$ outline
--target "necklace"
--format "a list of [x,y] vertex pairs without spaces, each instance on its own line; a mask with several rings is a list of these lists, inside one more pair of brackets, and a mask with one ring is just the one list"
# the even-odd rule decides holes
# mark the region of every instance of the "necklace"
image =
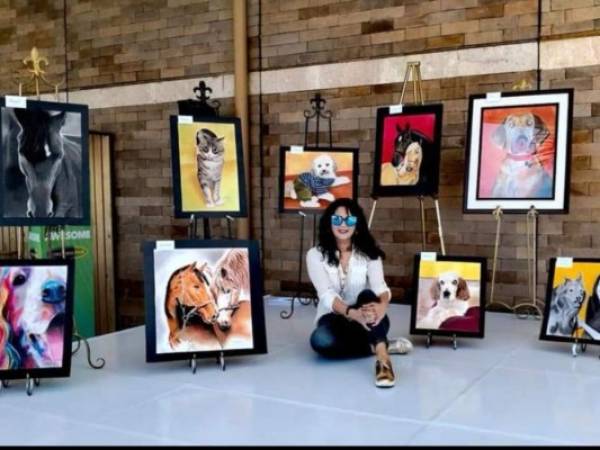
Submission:
[[340,284],[342,298],[344,295],[344,291],[346,286],[347,272],[349,268],[350,260],[349,258],[346,271],[345,269],[344,271],[343,265],[341,259],[341,253],[340,256],[340,260],[338,268],[338,273]]

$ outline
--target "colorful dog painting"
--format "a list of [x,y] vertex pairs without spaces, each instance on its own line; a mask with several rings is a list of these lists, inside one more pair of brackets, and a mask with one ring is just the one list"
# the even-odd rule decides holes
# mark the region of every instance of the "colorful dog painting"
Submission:
[[467,137],[467,153],[465,172],[464,211],[468,213],[486,213],[501,208],[504,213],[521,213],[529,211],[533,207],[539,212],[553,212],[564,213],[568,210],[569,194],[571,132],[573,109],[573,89],[559,89],[557,90],[501,93],[499,99],[482,94],[471,95],[469,105],[469,123]]
[[62,368],[64,359],[65,338],[70,340],[65,326],[70,319],[68,292],[68,270],[67,266],[50,265],[46,266],[34,265],[0,266],[0,370],[25,370]]

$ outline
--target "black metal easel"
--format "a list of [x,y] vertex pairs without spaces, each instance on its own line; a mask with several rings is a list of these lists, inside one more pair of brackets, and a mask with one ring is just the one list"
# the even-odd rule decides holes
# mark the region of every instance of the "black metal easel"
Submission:
[[[221,104],[218,100],[213,99],[207,94],[212,93],[212,88],[208,87],[204,81],[200,81],[197,87],[192,89],[197,99],[188,99],[178,101],[178,106],[179,114],[195,117],[218,117]],[[198,238],[198,217],[192,214],[188,228],[188,239],[194,239]],[[208,217],[203,217],[203,239],[210,240],[211,236],[210,222]],[[224,372],[226,368],[224,353],[220,352],[217,356],[217,363]],[[231,224],[234,219],[230,216],[226,216],[228,233],[228,238],[232,240],[232,231]],[[197,364],[196,355],[193,355],[189,362],[193,374],[195,374],[197,369]]]
[[[305,119],[304,147],[308,147],[309,126],[311,120],[315,119],[315,143],[310,147],[320,149],[320,120],[323,119],[327,120],[329,139],[329,144],[328,148],[332,148],[332,112],[325,109],[326,100],[322,97],[320,93],[316,93],[314,97],[310,99],[311,109],[303,112]],[[298,213],[301,217],[300,226],[300,247],[298,257],[298,261],[299,267],[297,281],[297,291],[293,298],[292,296],[290,310],[281,312],[280,317],[284,319],[288,319],[294,314],[296,298],[302,305],[308,305],[312,302],[316,306],[318,302],[318,298],[312,290],[308,292],[302,288],[302,277],[304,257],[304,230],[306,214],[300,210]],[[315,245],[317,234],[317,214],[313,214],[313,226],[312,245]],[[302,296],[303,293],[308,293],[307,297]]]
[[[193,89],[196,99],[188,99],[178,101],[178,105],[179,115],[185,115],[195,117],[218,117],[221,104],[218,100],[210,99],[208,93],[212,93],[212,89],[208,87],[204,81],[200,81],[197,87]],[[188,235],[190,239],[194,239],[198,237],[197,232],[198,227],[197,224],[198,218],[193,214],[190,219],[189,230]],[[210,221],[208,217],[203,217],[203,239],[211,239]]]

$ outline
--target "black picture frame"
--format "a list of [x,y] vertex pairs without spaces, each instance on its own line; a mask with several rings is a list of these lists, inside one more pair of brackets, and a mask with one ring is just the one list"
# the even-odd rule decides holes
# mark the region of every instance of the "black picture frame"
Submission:
[[[494,98],[488,106],[481,107],[481,115],[478,116],[477,139],[473,139],[475,127],[475,101],[488,100],[488,94],[474,94],[469,97],[469,109],[466,142],[465,170],[463,204],[463,212],[474,214],[488,214],[492,212],[499,206],[503,213],[514,214],[524,214],[534,206],[538,213],[549,214],[569,214],[570,192],[571,144],[572,133],[574,89],[561,89],[530,91],[515,91],[499,93],[499,98]],[[478,192],[481,165],[480,161],[481,157],[482,122],[481,118],[484,109],[543,106],[557,104],[556,129],[556,154],[554,163],[553,194],[552,199],[526,198],[492,198],[480,199]],[[516,98],[532,99],[531,103],[509,104],[502,101]],[[558,117],[562,114],[561,103],[566,107],[565,118],[566,123],[562,123]],[[563,136],[564,150],[559,149],[559,133]],[[549,100],[541,102],[535,99],[546,95]],[[477,176],[473,177],[472,171],[473,164],[477,169]],[[559,155],[564,161],[564,167],[559,167]],[[563,179],[563,183],[558,184],[557,173]],[[474,151],[473,146],[476,140],[478,151]],[[490,206],[481,206],[481,202],[487,202]],[[557,195],[558,189],[562,189],[562,195]],[[559,202],[558,206],[548,202]],[[552,102],[550,96],[557,96]],[[473,199],[473,193],[477,198]]]
[[[600,339],[598,340],[590,339],[585,337],[579,338],[573,337],[559,336],[548,334],[547,330],[550,317],[554,280],[556,273],[557,258],[550,258],[549,263],[548,278],[546,290],[545,304],[539,338],[541,341],[546,341],[587,344],[594,345],[600,345]],[[572,260],[573,264],[582,263],[593,263],[598,264],[598,273],[595,278],[600,277],[600,258],[573,258]],[[583,302],[589,301],[590,293],[586,292],[586,297]]]
[[419,287],[419,278],[421,259],[421,254],[417,254],[414,258],[413,280],[411,306],[410,334],[419,335],[468,337],[469,338],[483,338],[485,329],[485,314],[487,262],[486,258],[480,257],[441,255],[436,255],[436,262],[441,261],[475,263],[480,264],[480,289],[479,296],[480,305],[479,330],[475,332],[453,331],[449,330],[429,329],[417,328],[416,325],[418,305]]
[[[374,167],[372,193],[372,198],[385,197],[424,196],[437,196],[439,189],[439,179],[441,148],[443,109],[443,104],[432,104],[428,105],[419,105],[403,106],[402,112],[392,113],[389,107],[382,107],[377,109],[376,136],[376,142],[374,158]],[[405,116],[428,115],[435,115],[434,134],[434,141],[429,143],[425,140],[426,146],[422,144],[423,152],[419,181],[414,185],[381,185],[382,159],[384,148],[384,128],[386,119]],[[424,138],[420,133],[413,131],[412,136]]]
[[235,138],[238,185],[239,206],[239,210],[224,210],[212,211],[209,209],[187,210],[183,210],[181,182],[181,170],[178,125],[179,125],[179,117],[185,117],[174,115],[170,117],[171,146],[172,158],[171,166],[172,170],[174,209],[176,218],[190,218],[193,216],[197,218],[224,218],[228,216],[233,217],[247,217],[247,195],[244,164],[243,145],[241,127],[241,120],[236,117],[216,117],[192,116],[192,123],[225,124],[233,125]]
[[69,377],[71,370],[72,348],[73,329],[74,295],[75,278],[74,263],[73,259],[34,259],[22,260],[10,259],[0,261],[0,275],[4,267],[25,267],[42,266],[63,267],[67,267],[67,279],[63,334],[64,338],[63,347],[63,358],[61,367],[51,368],[15,369],[0,370],[0,380],[26,379],[28,375],[31,378],[62,378]]
[[[90,184],[89,143],[89,114],[88,105],[52,102],[26,99],[26,110],[48,111],[80,114],[80,126],[81,134],[80,138],[81,158],[81,186],[76,187],[80,195],[81,217],[31,217],[6,215],[11,213],[5,211],[5,199],[9,194],[5,183],[9,182],[7,178],[0,183],[0,226],[39,226],[90,225]],[[12,150],[10,145],[6,146],[8,139],[4,139],[5,127],[10,126],[4,123],[4,109],[17,109],[7,106],[6,97],[1,97],[0,102],[0,130],[2,130],[0,142],[0,174],[5,174],[5,159],[12,157],[7,153]],[[26,179],[13,158],[13,170],[19,170],[19,173],[15,172],[15,178],[11,177],[14,183],[20,183],[23,187]]]
[[146,329],[146,362],[159,362],[185,360],[196,358],[213,357],[222,353],[227,356],[255,354],[267,354],[267,345],[262,286],[262,274],[260,264],[259,246],[257,241],[251,240],[178,240],[173,242],[173,249],[215,249],[242,248],[248,250],[251,291],[251,310],[253,342],[253,348],[228,350],[179,352],[165,353],[158,353],[156,343],[157,336],[156,331],[154,269],[154,253],[157,243],[153,241],[148,241],[143,244],[144,260],[144,281]]
[[[285,208],[285,159],[287,153],[292,151],[290,146],[280,146],[279,177],[279,212],[282,213],[296,214],[300,213],[320,215],[326,207],[328,203],[318,208]],[[302,149],[302,153],[312,153],[316,155],[323,153],[352,153],[352,199],[358,199],[358,186],[359,166],[358,157],[359,149],[354,147],[321,147],[307,146]]]

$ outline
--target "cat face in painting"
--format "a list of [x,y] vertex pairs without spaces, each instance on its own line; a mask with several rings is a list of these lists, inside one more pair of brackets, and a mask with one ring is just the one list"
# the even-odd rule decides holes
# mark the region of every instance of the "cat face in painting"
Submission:
[[206,160],[215,160],[213,161],[221,160],[225,151],[224,144],[224,137],[219,137],[210,130],[208,129],[201,129],[196,133],[197,155]]

